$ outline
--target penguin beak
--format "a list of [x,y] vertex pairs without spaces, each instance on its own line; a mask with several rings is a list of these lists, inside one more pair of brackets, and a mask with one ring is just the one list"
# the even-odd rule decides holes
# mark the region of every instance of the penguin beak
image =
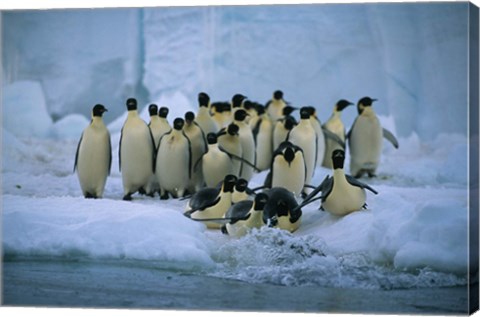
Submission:
[[371,99],[373,103],[374,102],[378,100],[379,99],[373,98],[375,99]]
[[223,135],[227,134],[226,130],[222,130],[217,133],[217,137],[219,137]]

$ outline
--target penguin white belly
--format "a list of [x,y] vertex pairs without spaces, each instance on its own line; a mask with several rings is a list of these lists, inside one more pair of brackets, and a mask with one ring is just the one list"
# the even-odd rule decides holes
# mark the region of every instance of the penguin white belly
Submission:
[[[212,206],[201,211],[196,211],[191,214],[191,218],[196,219],[205,219],[222,218],[231,206],[231,193],[223,194],[219,202],[213,206]],[[222,225],[218,223],[205,221],[205,223],[208,228],[215,229],[219,229]]]
[[273,150],[276,150],[280,144],[281,143],[287,139],[287,136],[289,131],[284,128],[283,123],[281,123],[280,121],[275,124],[273,136]]
[[[239,133],[242,149],[242,155],[243,159],[255,165],[255,142],[252,133],[250,129],[247,125],[243,125],[240,129]],[[252,178],[254,170],[252,166],[245,164],[247,163],[242,163],[240,177],[246,179],[248,182]]]
[[194,165],[193,164],[199,160],[205,152],[206,148],[205,140],[203,136],[201,128],[200,128],[195,125],[194,127],[190,127],[189,129],[185,129],[185,133],[190,140],[191,144],[192,165],[191,168],[191,178],[189,184],[189,190],[192,192],[196,192],[202,187],[204,182],[203,173],[201,168],[194,169]]
[[[333,151],[337,149],[344,149],[338,143],[328,138],[325,138],[325,152],[322,165],[327,168],[333,168],[332,160],[331,159]],[[336,135],[345,143],[345,129],[343,124],[340,120],[336,119],[336,120],[329,121],[325,124],[325,128],[327,129]]]
[[286,230],[292,233],[293,232],[297,230],[299,228],[301,221],[299,218],[295,223],[291,223],[289,219],[291,217],[287,216],[280,216],[282,217],[278,217],[278,222],[276,227],[280,228],[281,229]]
[[258,169],[262,171],[267,170],[270,166],[272,158],[273,153],[272,140],[272,125],[268,120],[264,123],[263,121],[260,127],[260,130],[257,136],[256,153],[256,165]]
[[125,195],[133,193],[142,188],[149,192],[148,186],[150,178],[153,172],[153,145],[151,140],[150,131],[146,125],[137,125],[131,129],[128,124],[124,128],[124,132],[122,136],[121,153],[121,165],[123,186]]
[[335,182],[332,190],[325,201],[321,204],[324,210],[338,216],[343,216],[355,211],[361,210],[365,204],[366,198],[366,193],[364,189],[359,187],[349,185],[346,181],[339,184]]
[[350,152],[351,156],[350,161],[350,173],[354,176],[362,170],[365,170],[374,173],[379,164],[382,147],[382,128],[378,119],[374,117],[359,116],[351,132],[350,139]]
[[202,170],[205,182],[207,187],[214,187],[225,178],[226,175],[233,173],[233,168],[232,161],[226,153],[222,152],[218,150],[210,150],[203,156],[202,161]]
[[289,141],[294,144],[298,146],[303,150],[305,163],[307,171],[305,182],[305,184],[310,184],[312,178],[314,173],[316,152],[316,138],[315,131],[312,129],[300,128],[300,126],[296,126],[290,135]]
[[157,162],[156,175],[162,191],[167,191],[177,197],[182,197],[189,181],[189,159],[188,142],[183,136],[177,140],[175,136],[169,135],[162,139],[159,150],[157,154]]
[[208,133],[217,133],[219,129],[217,124],[213,118],[207,113],[209,112],[199,112],[198,116],[195,119],[195,120],[203,131],[205,135],[208,135]]
[[109,170],[110,158],[111,154],[110,151],[109,140],[110,136],[106,128],[104,129],[88,127],[84,132],[80,146],[78,156],[77,167],[77,171],[81,188],[84,196],[88,193],[99,198],[103,196],[104,189]]
[[245,235],[254,228],[260,229],[264,225],[262,217],[262,211],[252,210],[250,216],[247,220],[242,220],[238,221],[233,224],[227,223],[226,228],[229,235],[233,237],[240,237]]
[[297,197],[300,195],[305,184],[305,165],[302,153],[298,150],[295,154],[295,158],[290,165],[284,159],[281,155],[276,156],[273,164],[272,179],[272,187],[283,187],[292,192]]
[[238,202],[246,200],[252,200],[252,198],[245,192],[247,191],[241,192],[234,190],[234,191],[232,194],[232,204],[238,203]]
[[269,106],[267,112],[269,116],[273,123],[279,119],[283,116],[283,108],[286,106],[284,102],[280,101],[272,101]]
[[[221,147],[227,152],[241,158],[242,156],[242,147],[238,137],[234,137],[227,135],[226,136],[222,136],[218,138],[218,142]],[[239,178],[242,165],[242,161],[236,158],[232,158],[232,174]]]
[[313,118],[310,119],[310,120],[313,127],[315,131],[316,139],[316,164],[319,165],[322,163],[325,155],[325,139],[324,134],[322,130],[321,125],[319,121]]

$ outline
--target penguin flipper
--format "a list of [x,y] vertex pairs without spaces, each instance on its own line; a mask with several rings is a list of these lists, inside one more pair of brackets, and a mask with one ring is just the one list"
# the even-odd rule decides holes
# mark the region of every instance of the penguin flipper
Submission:
[[353,186],[354,186],[366,189],[370,191],[375,194],[378,194],[378,192],[368,185],[362,182],[350,175],[345,175],[348,182],[350,184]]
[[80,146],[83,138],[83,132],[78,143],[76,151],[75,160],[74,165],[73,172],[75,172],[77,166],[79,153]]
[[112,160],[112,153],[111,140],[109,132],[108,134],[108,141],[109,163],[108,174],[109,176],[111,172]]
[[386,139],[397,149],[399,148],[399,144],[398,141],[394,135],[388,130],[384,128],[382,129],[383,135],[383,137]]
[[254,139],[255,146],[257,146],[257,138],[260,130],[260,126],[262,122],[262,121],[261,117],[256,123],[254,128],[253,128],[252,132]]
[[119,148],[118,152],[119,160],[119,171],[121,171],[121,149],[123,134],[123,126],[121,132],[121,133],[119,141]]
[[325,136],[326,137],[332,140],[337,143],[344,149],[345,149],[345,143],[340,137],[323,126],[322,125],[322,130]]
[[187,135],[182,131],[183,136],[187,139],[188,143],[188,144],[189,166],[188,165],[189,171],[189,179],[191,179],[192,175],[192,151],[191,142]]

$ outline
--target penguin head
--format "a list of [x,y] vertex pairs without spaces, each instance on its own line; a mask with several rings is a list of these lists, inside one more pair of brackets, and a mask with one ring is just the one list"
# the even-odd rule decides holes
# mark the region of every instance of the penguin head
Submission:
[[[288,116],[285,121],[284,126],[285,129],[288,130],[292,130],[293,128],[296,124],[296,122],[294,118],[290,116]],[[309,119],[309,116],[308,117]]]
[[248,113],[243,109],[239,109],[235,111],[234,116],[234,120],[242,122],[248,115]]
[[227,133],[232,136],[237,135],[238,135],[239,131],[239,129],[238,125],[237,125],[233,123],[231,123],[227,128]]
[[339,169],[337,168],[343,169],[345,157],[345,153],[343,150],[339,149],[333,151],[332,156],[333,168],[335,169]]
[[247,180],[243,178],[239,178],[236,182],[235,186],[235,190],[239,192],[243,192],[247,189],[248,183],[248,181]]
[[242,103],[247,97],[241,94],[235,94],[232,98],[232,104],[233,108],[236,108],[241,107]]
[[265,206],[268,201],[269,196],[265,193],[258,193],[255,197],[253,206],[254,210],[263,210]]
[[161,107],[158,112],[159,117],[166,118],[167,118],[169,111],[170,110],[166,107]]
[[237,180],[237,178],[236,176],[232,174],[229,174],[225,176],[223,183],[223,192],[233,192],[235,184]]
[[373,102],[377,101],[377,99],[373,99],[369,97],[363,97],[358,101],[357,106],[358,114],[361,114],[366,107],[368,107],[372,106]]
[[96,104],[92,109],[92,115],[96,117],[102,117],[103,113],[107,111],[108,111],[103,105],[99,104]]
[[131,98],[127,99],[126,103],[127,109],[128,111],[137,110],[137,100],[134,98]]
[[207,134],[207,140],[208,144],[216,144],[217,142],[217,137],[216,133],[215,133],[212,132]]
[[232,106],[229,104],[231,103],[225,102],[223,103],[222,104],[222,112],[227,112],[231,111]]
[[289,164],[294,160],[295,156],[295,152],[292,146],[287,146],[283,154],[284,158]]
[[288,216],[289,211],[289,207],[287,202],[284,200],[283,199],[279,199],[276,204],[277,214],[278,217],[283,216]]
[[276,90],[273,94],[273,98],[276,100],[280,100],[283,99],[283,92],[280,90]]
[[179,131],[183,129],[184,123],[185,123],[183,118],[179,118],[179,117],[175,119],[173,123],[173,127],[174,129]]
[[210,100],[210,98],[208,94],[204,92],[200,92],[198,95],[198,100],[200,108],[201,107],[208,107]]
[[254,104],[253,102],[249,100],[245,100],[243,104],[243,108],[248,111],[254,109]]
[[192,124],[192,122],[193,122],[195,118],[195,114],[191,111],[189,111],[185,113],[185,123],[188,125]]
[[149,107],[149,112],[150,116],[157,116],[158,112],[158,106],[155,104],[151,104]]
[[256,104],[255,107],[256,110],[258,115],[260,115],[258,116],[262,115],[266,113],[265,108],[266,107],[260,104]]
[[282,113],[285,117],[286,116],[290,115],[294,111],[298,109],[298,108],[287,105],[283,108]]
[[309,119],[311,115],[311,109],[310,111],[309,107],[302,107],[300,110],[300,118],[303,119]]
[[338,101],[336,105],[336,109],[337,111],[341,111],[350,105],[352,105],[354,104],[349,101],[342,99]]

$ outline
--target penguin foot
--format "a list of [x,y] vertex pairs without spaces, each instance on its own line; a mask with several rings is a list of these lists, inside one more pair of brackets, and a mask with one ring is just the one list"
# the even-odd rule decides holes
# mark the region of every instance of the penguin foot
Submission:
[[221,227],[221,231],[223,235],[224,234],[228,235],[228,232],[226,228],[226,225],[224,225]]
[[131,201],[132,199],[132,198],[131,194],[128,194],[124,196],[123,199],[123,200],[127,201]]
[[163,195],[160,195],[160,200],[167,200],[169,199],[169,195],[166,191]]
[[370,178],[375,178],[378,176],[376,174],[372,172],[368,172],[369,179]]
[[147,194],[146,190],[142,187],[141,188],[140,187],[138,191],[139,193],[139,194],[143,195],[147,195]]
[[95,199],[96,197],[96,196],[88,192],[87,192],[84,197],[87,199]]

